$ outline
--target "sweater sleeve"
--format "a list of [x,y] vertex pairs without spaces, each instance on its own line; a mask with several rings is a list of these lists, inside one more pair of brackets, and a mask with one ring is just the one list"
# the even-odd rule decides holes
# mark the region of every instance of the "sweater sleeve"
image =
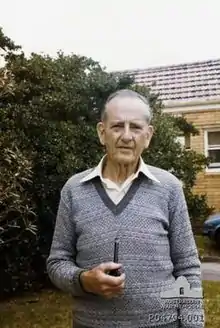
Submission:
[[58,288],[65,292],[69,293],[74,296],[80,296],[86,294],[82,287],[80,283],[80,275],[84,270],[78,267],[75,262],[76,252],[76,235],[74,219],[74,213],[72,213],[70,200],[68,200],[66,187],[65,185],[61,192],[61,196],[58,209],[52,243],[49,256],[46,263],[48,275],[53,284]]
[[[198,252],[193,233],[182,185],[178,181],[173,188],[171,193],[172,195],[170,201],[170,225],[169,229],[170,247],[171,258],[174,266],[174,275],[176,279],[181,276],[185,277],[190,285],[191,290],[199,290],[203,292],[201,273],[201,265]],[[205,328],[205,316],[203,299],[193,299],[190,305],[189,299],[180,309],[180,317],[183,322],[183,326],[186,328]]]

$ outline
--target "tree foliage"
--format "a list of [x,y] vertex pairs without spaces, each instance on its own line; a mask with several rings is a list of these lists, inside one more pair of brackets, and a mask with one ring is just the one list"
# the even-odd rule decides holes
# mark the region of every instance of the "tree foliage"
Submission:
[[192,221],[206,216],[211,210],[207,205],[204,195],[195,196],[191,191],[195,181],[197,173],[201,171],[207,163],[207,159],[201,154],[182,149],[176,138],[181,131],[189,133],[197,133],[195,128],[183,118],[176,118],[164,113],[162,104],[158,99],[158,95],[153,95],[149,89],[135,85],[133,79],[128,76],[119,76],[108,73],[96,62],[90,58],[79,56],[73,54],[66,56],[61,52],[54,58],[33,53],[28,59],[20,47],[16,46],[0,29],[0,47],[5,60],[5,66],[0,69],[0,149],[2,156],[0,166],[0,219],[1,257],[0,274],[5,283],[1,295],[30,288],[34,282],[45,278],[45,259],[49,251],[61,188],[67,179],[73,174],[96,165],[103,153],[96,134],[96,124],[99,119],[101,109],[110,93],[123,88],[131,88],[148,97],[154,112],[153,122],[155,131],[150,147],[144,154],[144,158],[148,163],[170,171],[183,181]]

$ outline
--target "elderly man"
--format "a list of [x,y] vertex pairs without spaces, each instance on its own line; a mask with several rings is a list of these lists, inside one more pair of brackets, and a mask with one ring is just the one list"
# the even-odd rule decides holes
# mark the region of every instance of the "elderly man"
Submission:
[[[50,279],[60,289],[71,294],[74,300],[73,327],[88,327],[103,328],[124,327],[128,328],[149,327],[177,328],[181,317],[182,327],[193,328],[204,328],[203,311],[203,303],[192,310],[190,304],[180,311],[180,318],[177,318],[177,306],[164,306],[161,293],[172,288],[177,277],[185,276],[190,284],[191,288],[202,289],[200,264],[181,184],[172,174],[164,170],[145,164],[141,156],[144,149],[148,148],[153,132],[151,121],[151,110],[147,99],[132,90],[121,90],[109,96],[102,113],[101,120],[96,127],[100,141],[107,153],[96,167],[74,175],[67,181],[62,189],[54,234],[50,254],[47,260],[47,268]],[[114,255],[115,245],[118,258],[118,262]]]

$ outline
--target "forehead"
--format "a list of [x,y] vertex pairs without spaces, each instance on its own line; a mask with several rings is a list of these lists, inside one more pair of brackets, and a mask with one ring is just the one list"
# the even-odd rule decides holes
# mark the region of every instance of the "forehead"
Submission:
[[106,111],[108,119],[108,120],[113,121],[146,121],[146,116],[148,113],[148,107],[141,99],[129,97],[117,97],[113,99],[106,105]]

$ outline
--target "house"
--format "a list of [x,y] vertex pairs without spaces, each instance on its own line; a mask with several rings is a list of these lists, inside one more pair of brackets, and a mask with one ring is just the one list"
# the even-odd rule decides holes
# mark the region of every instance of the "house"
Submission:
[[203,298],[203,293],[202,289],[192,289],[191,290],[190,285],[186,277],[184,276],[179,276],[175,281],[172,289],[169,289],[160,293],[161,298],[164,299],[189,298],[197,300]]
[[160,94],[159,98],[163,101],[165,112],[177,115],[184,115],[189,122],[193,123],[200,133],[199,136],[184,136],[179,139],[187,149],[191,149],[203,153],[211,158],[211,164],[202,173],[198,174],[196,185],[194,191],[198,193],[207,195],[209,205],[215,207],[216,211],[220,211],[220,59],[168,66],[156,67],[144,69],[130,70],[121,72],[134,76],[136,84],[145,85],[151,88],[152,92]]

